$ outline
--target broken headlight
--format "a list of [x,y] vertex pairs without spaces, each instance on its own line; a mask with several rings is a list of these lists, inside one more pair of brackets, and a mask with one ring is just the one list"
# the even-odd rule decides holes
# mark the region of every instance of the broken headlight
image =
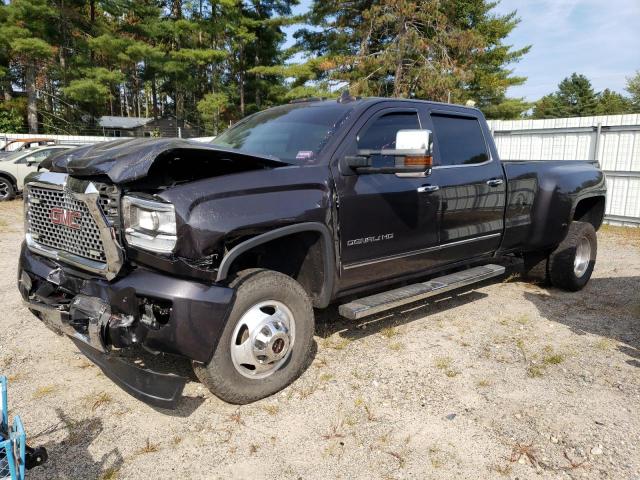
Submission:
[[131,196],[124,196],[122,200],[122,208],[125,231],[125,238],[128,244],[146,250],[162,253],[169,253],[173,251],[177,240],[175,212],[173,204]]

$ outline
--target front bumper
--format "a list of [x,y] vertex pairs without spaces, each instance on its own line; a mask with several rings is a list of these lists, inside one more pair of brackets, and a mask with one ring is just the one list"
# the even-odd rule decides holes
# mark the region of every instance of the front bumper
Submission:
[[[112,349],[140,345],[151,351],[175,354],[200,362],[208,362],[213,354],[234,300],[234,290],[222,286],[206,284],[172,277],[139,267],[133,269],[126,275],[111,281],[93,276],[47,258],[34,254],[23,244],[19,262],[18,287],[27,307],[52,330],[71,337],[83,353],[104,370],[106,375],[131,394],[149,403],[164,407],[173,407],[184,386],[184,379],[176,383],[177,376],[160,374],[129,365],[110,353]],[[162,311],[162,316],[156,318],[154,312]]]

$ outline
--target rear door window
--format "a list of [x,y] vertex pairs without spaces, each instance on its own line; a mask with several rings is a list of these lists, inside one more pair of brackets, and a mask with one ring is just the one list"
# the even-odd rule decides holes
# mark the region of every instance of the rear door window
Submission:
[[482,163],[489,159],[485,139],[479,121],[473,117],[468,117],[436,114],[432,114],[431,118],[433,123],[435,142],[437,146],[436,157],[437,164],[445,166],[460,165],[470,165]]

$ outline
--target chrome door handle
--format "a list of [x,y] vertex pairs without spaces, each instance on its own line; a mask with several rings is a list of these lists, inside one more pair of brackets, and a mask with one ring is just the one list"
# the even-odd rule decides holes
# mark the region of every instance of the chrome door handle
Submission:
[[440,187],[436,185],[425,185],[417,188],[417,192],[422,193],[430,193],[438,191]]
[[491,179],[487,181],[486,180],[486,184],[492,187],[498,186],[503,184],[503,180],[501,179]]

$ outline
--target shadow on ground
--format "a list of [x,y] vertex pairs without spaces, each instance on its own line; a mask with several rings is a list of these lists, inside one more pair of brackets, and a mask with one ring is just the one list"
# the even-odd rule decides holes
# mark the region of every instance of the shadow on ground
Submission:
[[[96,462],[89,452],[89,448],[103,430],[103,424],[101,419],[97,417],[77,421],[65,414],[61,409],[57,407],[56,412],[59,422],[53,427],[29,437],[29,444],[33,446],[42,446],[46,448],[49,456],[47,463],[30,471],[29,477],[42,478],[98,479],[106,476],[111,472],[117,472],[123,464],[124,460],[118,448],[114,447]],[[49,435],[61,431],[65,431],[65,437],[59,441],[51,441],[44,444],[38,444],[38,438],[44,435]],[[69,464],[74,465],[69,475]]]
[[549,288],[547,295],[543,292],[525,292],[525,298],[534,304],[542,316],[567,326],[578,335],[592,334],[611,339],[618,343],[617,349],[630,357],[627,363],[640,368],[640,276],[628,277],[593,278],[582,291],[573,293]]

